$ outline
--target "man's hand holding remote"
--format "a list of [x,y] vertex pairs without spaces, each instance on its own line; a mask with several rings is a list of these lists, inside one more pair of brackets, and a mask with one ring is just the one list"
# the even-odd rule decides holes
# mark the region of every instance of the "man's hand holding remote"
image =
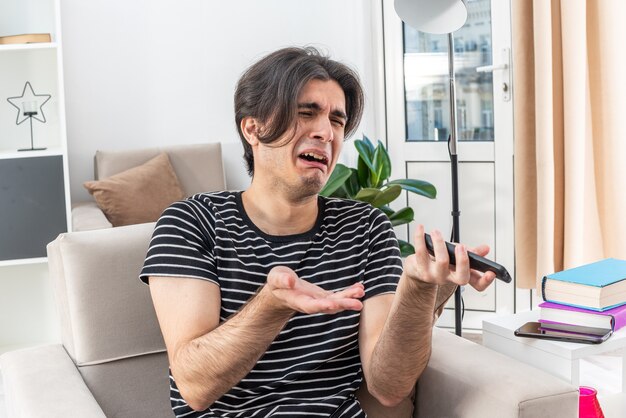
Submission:
[[[459,285],[465,285],[469,284],[477,290],[482,291],[492,283],[496,276],[493,271],[481,272],[470,268],[470,262],[466,246],[460,243],[454,247],[455,265],[452,265],[446,244],[440,232],[436,230],[432,232],[431,237],[433,245],[434,257],[428,251],[423,225],[417,225],[414,236],[415,254],[406,258],[404,268],[405,274],[412,279],[423,282],[441,285],[451,283]],[[469,250],[482,257],[489,253],[489,248],[486,244]]]

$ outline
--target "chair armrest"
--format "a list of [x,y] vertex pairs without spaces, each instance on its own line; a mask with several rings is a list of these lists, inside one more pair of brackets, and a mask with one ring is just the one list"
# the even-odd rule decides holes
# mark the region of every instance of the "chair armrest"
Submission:
[[474,417],[497,416],[501,418],[514,417],[578,417],[578,392],[577,388],[549,374],[482,346],[466,340],[446,331],[436,328],[433,331],[433,343],[432,354],[427,367],[418,382],[414,417]]
[[46,417],[50,418],[81,417],[107,418],[83,380],[79,372],[65,350],[61,345],[47,345],[4,353],[0,358],[0,366],[4,383],[5,399],[9,418],[33,418]]
[[111,228],[112,224],[108,220],[102,211],[95,202],[81,202],[73,205],[71,214],[72,220],[72,231],[83,231],[99,229]]

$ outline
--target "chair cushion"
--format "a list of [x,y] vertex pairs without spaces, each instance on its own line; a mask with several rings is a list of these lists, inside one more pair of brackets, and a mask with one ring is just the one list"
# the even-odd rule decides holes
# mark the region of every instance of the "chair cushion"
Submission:
[[185,197],[177,177],[166,153],[161,153],[156,157],[141,165],[127,170],[102,180],[85,182],[84,186],[94,197],[98,205],[114,227],[142,223],[155,222],[164,210],[172,203]]
[[[61,344],[54,344],[27,348],[8,352],[0,356],[0,367],[1,371],[0,382],[0,416],[24,418],[29,417],[74,417],[107,418],[104,413],[68,355]],[[3,407],[3,400],[6,401],[6,412]],[[1,385],[4,380],[4,393]]]
[[393,407],[388,407],[383,405],[369,393],[365,379],[356,394],[356,395],[363,409],[369,418],[384,418],[388,417],[399,418],[413,418],[415,395],[415,390],[412,390],[410,396],[404,399],[397,405]]
[[226,186],[222,159],[221,142],[211,143],[169,146],[165,147],[115,151],[97,150],[94,161],[94,175],[96,180],[106,178],[144,163],[162,152],[167,154],[186,196],[190,196],[197,193],[224,190]]
[[86,384],[92,391],[93,395],[108,418],[173,418],[174,414],[170,405],[168,367],[168,361],[166,353],[158,353],[119,360],[112,362],[87,366],[80,366],[79,370]]
[[71,357],[78,366],[108,363],[121,359],[166,351],[148,288],[138,278],[155,224],[140,224],[115,228],[62,234],[47,247],[50,272],[61,319],[61,333],[63,344]]
[[90,201],[86,202],[80,202],[72,204],[72,231],[83,231],[107,228],[111,228],[112,225],[105,216],[102,210],[100,209],[95,201]]

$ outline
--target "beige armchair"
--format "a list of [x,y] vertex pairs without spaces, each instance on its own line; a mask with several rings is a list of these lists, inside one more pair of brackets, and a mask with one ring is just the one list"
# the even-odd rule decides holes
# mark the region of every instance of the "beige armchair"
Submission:
[[[0,357],[9,418],[69,417],[150,418],[172,417],[169,401],[168,364],[164,346],[148,289],[137,277],[143,262],[154,224],[141,224],[108,229],[62,234],[48,246],[49,265],[62,328],[62,344],[42,346],[6,353]],[[577,417],[578,395],[576,388],[550,375],[440,329],[434,329],[432,357],[426,370],[417,384],[414,411],[402,415],[399,409],[382,408],[362,389],[358,397],[371,418],[499,417]]]
[[[117,151],[97,151],[94,158],[94,180],[104,179],[140,165],[155,157],[162,152],[167,153],[171,164],[183,190],[187,197],[197,193],[221,190],[225,189],[225,178],[222,160],[221,143],[212,143],[151,148]],[[94,200],[74,204],[72,208],[72,231],[81,231],[106,228],[111,228],[111,224]]]

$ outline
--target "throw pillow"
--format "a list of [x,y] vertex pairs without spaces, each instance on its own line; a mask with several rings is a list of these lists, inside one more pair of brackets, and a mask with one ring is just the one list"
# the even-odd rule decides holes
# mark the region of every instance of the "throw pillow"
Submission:
[[114,227],[156,221],[163,211],[172,203],[185,197],[182,189],[166,153],[161,153],[156,157],[141,165],[122,172],[102,180],[85,182],[84,186],[95,199],[97,204]]

